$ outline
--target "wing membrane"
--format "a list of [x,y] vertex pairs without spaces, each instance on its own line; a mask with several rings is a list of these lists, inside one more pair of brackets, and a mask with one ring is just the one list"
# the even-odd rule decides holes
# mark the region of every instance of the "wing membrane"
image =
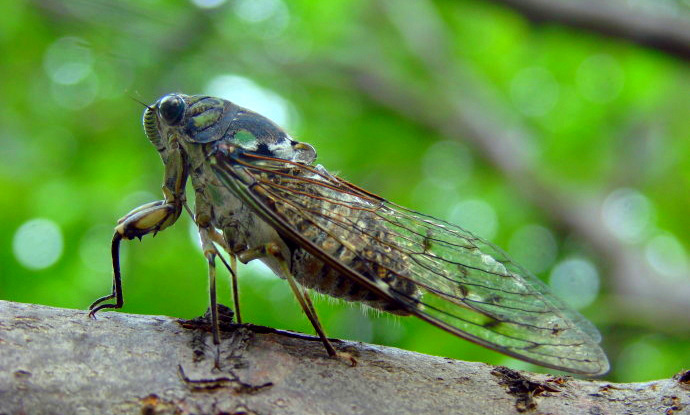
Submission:
[[[524,269],[513,263],[503,251],[457,226],[391,203],[328,173],[325,169],[247,152],[234,148],[229,151],[217,151],[212,162],[218,178],[280,233],[337,270],[385,298],[390,298],[412,314],[458,336],[515,357],[553,368],[584,374],[600,374],[608,371],[608,362],[598,343],[601,337],[593,325],[550,293],[543,283]],[[369,266],[372,272],[361,273],[342,263],[315,241],[319,234],[322,240],[325,235]],[[419,289],[413,296],[396,282],[409,281]]]

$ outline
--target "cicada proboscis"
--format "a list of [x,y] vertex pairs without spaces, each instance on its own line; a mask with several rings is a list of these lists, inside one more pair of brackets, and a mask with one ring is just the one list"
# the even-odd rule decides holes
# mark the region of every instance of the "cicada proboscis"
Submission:
[[[403,316],[413,315],[455,335],[500,352],[542,366],[582,374],[596,375],[606,373],[610,366],[599,344],[601,336],[590,322],[556,298],[540,280],[515,263],[501,249],[455,225],[393,204],[328,172],[323,166],[315,164],[316,152],[310,144],[293,140],[286,132],[265,117],[223,99],[199,95],[168,94],[146,108],[143,119],[146,135],[159,152],[165,166],[164,199],[136,208],[118,222],[112,244],[114,271],[113,292],[90,305],[91,315],[105,308],[121,308],[123,303],[118,258],[120,241],[155,233],[174,224],[185,208],[194,216],[209,269],[214,343],[219,342],[215,288],[215,261],[221,248],[244,263],[258,258],[277,275],[286,280],[331,356],[338,354],[321,327],[307,289]],[[190,176],[195,193],[194,213],[187,207],[184,188]],[[236,283],[234,279],[235,306],[239,317]]]

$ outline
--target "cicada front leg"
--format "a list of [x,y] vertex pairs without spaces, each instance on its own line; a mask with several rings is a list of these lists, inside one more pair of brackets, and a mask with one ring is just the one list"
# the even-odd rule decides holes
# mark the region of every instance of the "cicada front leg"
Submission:
[[[163,200],[149,203],[136,208],[119,220],[112,241],[111,250],[113,265],[113,285],[111,294],[100,298],[93,302],[89,308],[89,317],[94,317],[96,312],[105,308],[120,309],[123,305],[119,256],[119,247],[122,239],[130,240],[136,238],[140,238],[151,233],[155,234],[173,224],[181,214],[182,206],[182,199],[175,199],[175,202],[167,202]],[[114,298],[116,303],[103,303]]]
[[[182,156],[178,153],[166,155],[164,183],[162,189],[165,199],[145,204],[134,209],[118,221],[112,241],[111,250],[113,266],[113,284],[111,294],[100,298],[93,302],[89,308],[89,316],[93,318],[98,311],[104,309],[118,309],[123,307],[123,301],[119,260],[119,249],[122,239],[130,240],[136,238],[141,239],[144,235],[154,234],[174,224],[179,217],[185,204],[184,188],[188,175]],[[114,298],[116,303],[103,303]]]

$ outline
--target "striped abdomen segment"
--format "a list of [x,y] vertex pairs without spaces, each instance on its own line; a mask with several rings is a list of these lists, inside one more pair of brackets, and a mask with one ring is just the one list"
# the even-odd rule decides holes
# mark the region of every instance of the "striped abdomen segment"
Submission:
[[[383,281],[390,290],[399,296],[417,300],[421,294],[414,283],[398,276],[390,271],[392,261],[398,262],[395,268],[399,270],[403,263],[403,258],[396,258],[395,252],[376,252],[384,250],[377,244],[367,244],[367,236],[352,230],[340,229],[336,231],[362,254],[358,255],[334,238],[307,221],[302,221],[298,224],[302,234],[308,237],[323,251],[358,274],[372,281]],[[390,298],[382,297],[356,281],[356,277],[344,275],[300,247],[293,251],[291,263],[291,271],[299,283],[322,293],[349,301],[361,302],[373,308],[401,315],[411,314],[399,303]]]

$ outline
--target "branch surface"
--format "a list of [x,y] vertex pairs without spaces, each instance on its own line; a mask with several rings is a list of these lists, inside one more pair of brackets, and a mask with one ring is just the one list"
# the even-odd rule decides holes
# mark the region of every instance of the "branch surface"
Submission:
[[464,413],[511,414],[528,411],[532,413],[615,414],[679,413],[690,408],[690,371],[669,379],[643,383],[615,384],[514,371],[507,368],[460,361],[356,342],[336,341],[336,348],[356,356],[358,363],[355,367],[327,357],[320,342],[305,336],[259,327],[225,324],[218,364],[215,368],[216,350],[201,322],[183,322],[172,317],[106,313],[100,314],[98,320],[89,319],[85,311],[0,301],[0,414],[77,414],[377,414]]

